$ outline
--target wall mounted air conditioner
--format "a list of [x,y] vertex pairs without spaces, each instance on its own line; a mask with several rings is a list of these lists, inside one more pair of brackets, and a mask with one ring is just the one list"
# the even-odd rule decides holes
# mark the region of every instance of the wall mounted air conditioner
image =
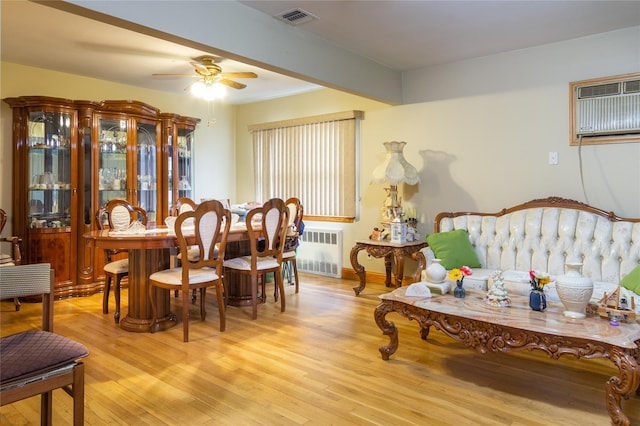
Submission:
[[617,80],[614,78],[600,79],[601,83],[593,84],[594,80],[583,82],[572,83],[572,106],[574,111],[572,135],[572,139],[589,138],[602,139],[610,136],[621,137],[628,137],[633,140],[640,136],[640,76],[636,75],[632,78],[625,76]]

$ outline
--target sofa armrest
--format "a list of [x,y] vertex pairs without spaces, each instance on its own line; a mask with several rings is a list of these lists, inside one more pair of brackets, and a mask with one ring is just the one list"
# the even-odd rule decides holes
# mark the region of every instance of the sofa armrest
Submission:
[[430,247],[425,247],[411,256],[417,263],[416,270],[413,278],[413,282],[418,282],[422,281],[422,274],[426,267],[430,265],[432,259],[436,257]]
[[426,259],[424,254],[421,249],[420,251],[416,252],[411,256],[417,263],[416,269],[412,282],[420,282],[421,280],[421,275],[423,270],[425,270],[426,266]]

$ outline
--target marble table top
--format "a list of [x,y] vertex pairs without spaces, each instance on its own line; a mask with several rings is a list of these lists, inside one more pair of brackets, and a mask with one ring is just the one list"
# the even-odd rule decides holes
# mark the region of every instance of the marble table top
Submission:
[[623,348],[636,348],[640,342],[640,326],[637,322],[629,323],[621,323],[617,326],[611,325],[608,320],[595,316],[588,316],[582,319],[567,318],[562,314],[564,307],[560,302],[548,302],[548,308],[543,312],[534,311],[528,305],[528,297],[516,295],[509,295],[512,303],[510,307],[495,307],[484,303],[485,293],[467,289],[467,294],[465,298],[456,298],[449,294],[445,295],[433,294],[430,298],[405,296],[408,285],[378,296],[383,300],[400,302],[430,311],[513,328],[604,343]]

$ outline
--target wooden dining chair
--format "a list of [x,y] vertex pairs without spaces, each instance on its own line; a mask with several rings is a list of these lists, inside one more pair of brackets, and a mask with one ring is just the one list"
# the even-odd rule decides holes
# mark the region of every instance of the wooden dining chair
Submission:
[[[172,218],[172,222],[175,226],[175,221],[177,217],[182,212],[195,210],[198,205],[199,204],[187,197],[181,197],[176,200],[176,203],[171,206],[169,211]],[[197,260],[195,259],[199,252],[197,247],[190,246],[187,250],[187,255],[190,260]],[[178,252],[175,255],[175,266],[180,266],[183,254],[179,249],[174,249]],[[196,303],[197,294],[195,289],[192,294],[192,303]],[[175,297],[178,297],[179,290],[175,290]]]
[[[182,291],[182,305],[183,339],[187,343],[189,339],[189,306],[188,299],[190,291],[200,289],[200,312],[201,320],[205,320],[206,315],[205,306],[206,288],[215,286],[220,319],[220,331],[224,331],[226,326],[224,285],[222,281],[224,252],[231,221],[231,214],[219,201],[211,200],[200,203],[194,211],[185,211],[178,216],[175,225],[175,232],[181,252],[186,253],[189,246],[194,245],[198,251],[197,256],[194,260],[182,258],[181,266],[156,272],[149,276],[149,296],[152,309],[152,319],[149,331],[154,332],[157,326],[156,288]],[[188,221],[193,221],[193,235],[187,234],[187,230],[182,226]],[[220,247],[215,249],[218,242]]]
[[177,217],[181,213],[185,211],[193,211],[197,207],[198,203],[187,197],[181,197],[176,200],[176,202],[170,207],[169,212],[170,216],[174,216]]
[[[120,230],[127,229],[133,222],[137,221],[145,225],[147,224],[147,215],[145,210],[140,207],[131,205],[128,201],[119,199],[111,199],[104,207],[99,209],[96,214],[96,222],[100,230]],[[106,263],[104,267],[105,277],[105,284],[103,294],[103,313],[108,314],[109,296],[112,285],[114,290],[115,302],[116,309],[114,316],[115,322],[119,324],[120,314],[120,297],[121,283],[124,277],[127,277],[129,272],[129,259],[115,259],[112,257],[127,250],[116,249],[104,249]]]
[[252,320],[257,318],[257,296],[258,276],[262,275],[262,282],[265,282],[267,273],[273,272],[276,284],[281,294],[280,300],[281,306],[281,313],[285,311],[285,299],[281,269],[284,244],[288,222],[289,211],[283,200],[275,198],[266,202],[262,207],[253,209],[247,213],[246,224],[249,237],[251,254],[230,259],[224,261],[225,270],[233,270],[241,274],[250,275],[251,283]]
[[84,364],[79,360],[89,354],[87,348],[79,343],[53,332],[54,271],[50,269],[50,265],[41,263],[0,268],[0,297],[4,298],[42,295],[42,330],[25,331],[0,338],[0,358],[2,365],[0,372],[0,405],[9,404],[41,394],[41,425],[51,425],[53,410],[53,390],[61,388],[73,398],[73,425],[78,426],[84,425]]
[[[187,197],[180,197],[176,202],[170,209],[170,215],[176,219],[181,213],[188,211],[194,211],[199,204]],[[196,247],[189,247],[186,253],[190,260],[195,260],[195,257],[198,255],[199,251]],[[176,257],[178,263],[178,267],[182,259],[183,255],[182,251],[178,250]],[[195,302],[195,296],[194,299]]]
[[[16,236],[9,236],[7,237],[1,237],[0,242],[8,243],[11,245],[10,254],[6,254],[0,253],[0,267],[13,266],[20,265],[22,259],[20,246],[22,239]],[[3,231],[7,220],[7,213],[2,209],[0,209],[0,236]],[[19,298],[15,296],[14,301],[16,311],[19,311],[21,304]]]
[[[289,284],[292,284],[292,279],[295,280],[295,293],[299,293],[299,284],[296,257],[296,250],[299,244],[299,238],[303,216],[303,206],[301,202],[298,198],[293,197],[288,199],[285,203],[289,211],[289,216],[287,233],[283,255],[283,275],[288,277]],[[277,286],[274,293],[277,301]]]

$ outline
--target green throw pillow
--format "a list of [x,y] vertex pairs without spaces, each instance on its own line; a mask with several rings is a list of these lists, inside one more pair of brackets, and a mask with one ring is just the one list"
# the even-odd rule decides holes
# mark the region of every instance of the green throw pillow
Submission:
[[448,270],[465,266],[472,268],[481,266],[480,262],[470,242],[466,230],[461,229],[452,231],[436,233],[428,235],[426,239],[427,243],[434,253],[437,258],[441,259],[441,264]]
[[632,291],[637,294],[640,294],[640,265],[638,265],[627,275],[620,281],[620,286]]

